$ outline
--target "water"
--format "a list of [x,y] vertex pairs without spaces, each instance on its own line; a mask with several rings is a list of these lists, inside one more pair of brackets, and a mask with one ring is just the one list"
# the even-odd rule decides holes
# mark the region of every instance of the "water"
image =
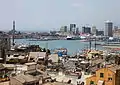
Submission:
[[[26,39],[15,39],[15,43],[20,44],[36,45],[38,45],[43,48],[47,48],[51,49],[58,48],[67,48],[68,50],[68,54],[70,54],[70,55],[74,53],[74,54],[81,50],[85,48],[89,48],[89,42],[82,42],[79,40],[60,40],[46,41],[29,41]],[[92,45],[94,48],[94,42],[93,40]],[[100,47],[96,46],[99,48],[102,48]]]

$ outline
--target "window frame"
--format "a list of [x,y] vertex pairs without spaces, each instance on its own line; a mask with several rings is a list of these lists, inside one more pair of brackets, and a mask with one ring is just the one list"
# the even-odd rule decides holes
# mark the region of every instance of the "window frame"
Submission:
[[104,73],[100,73],[100,78],[104,78]]

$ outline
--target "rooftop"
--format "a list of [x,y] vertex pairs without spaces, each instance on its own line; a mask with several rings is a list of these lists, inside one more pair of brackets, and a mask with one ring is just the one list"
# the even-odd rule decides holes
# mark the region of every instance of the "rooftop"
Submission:
[[47,83],[42,85],[71,85],[73,84],[69,84],[60,82],[56,82],[52,83]]
[[108,20],[104,22],[108,23],[112,23],[112,21]]
[[94,65],[98,65],[96,64],[102,63],[106,60],[102,59],[94,59],[92,60],[91,60],[93,64]]
[[46,52],[31,52],[30,51],[29,56],[34,58],[37,57],[45,57],[46,56]]
[[19,75],[18,75],[14,77],[13,78],[21,82],[22,83],[35,81],[38,80],[36,78],[30,75],[27,75],[21,74]]
[[120,66],[119,65],[115,65],[108,68],[108,69],[116,73],[117,72],[115,71],[120,69]]
[[25,65],[38,65],[34,62],[30,62],[32,63],[25,63]]

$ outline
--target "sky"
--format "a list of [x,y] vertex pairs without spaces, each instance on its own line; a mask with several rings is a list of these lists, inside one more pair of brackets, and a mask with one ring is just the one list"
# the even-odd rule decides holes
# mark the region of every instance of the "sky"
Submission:
[[0,0],[0,30],[8,30],[12,29],[12,21],[15,20],[16,22],[16,30],[31,31],[42,31],[57,30],[62,26],[67,25],[68,27],[70,23],[76,23],[78,27],[87,26],[91,26],[95,25],[98,29],[102,29],[104,28],[104,24],[106,20],[110,20],[113,21],[114,25],[120,25],[120,4],[119,6],[120,0]]

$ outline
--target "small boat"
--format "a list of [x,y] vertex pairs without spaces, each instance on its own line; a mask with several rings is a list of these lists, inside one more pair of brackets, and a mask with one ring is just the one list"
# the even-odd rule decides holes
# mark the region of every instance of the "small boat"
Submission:
[[73,37],[69,36],[68,35],[66,39],[69,40],[73,40]]
[[55,54],[59,54],[57,55],[59,56],[67,55],[67,48],[55,48],[54,50],[53,48],[53,53]]

